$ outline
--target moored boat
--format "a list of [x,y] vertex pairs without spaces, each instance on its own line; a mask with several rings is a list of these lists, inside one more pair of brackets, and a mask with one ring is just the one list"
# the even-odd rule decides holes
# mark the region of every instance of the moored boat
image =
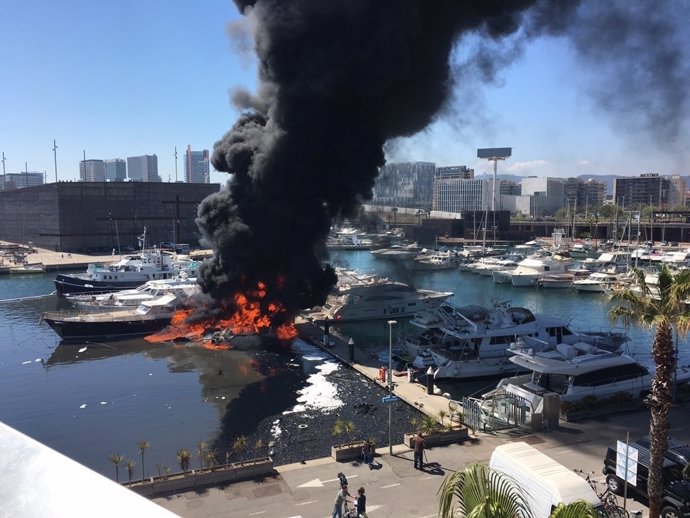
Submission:
[[175,296],[170,293],[160,298],[142,302],[138,307],[104,312],[88,312],[69,311],[47,312],[43,314],[42,319],[66,342],[81,342],[93,340],[99,340],[122,339],[152,334],[162,329],[170,323],[173,315],[179,306],[179,302]]

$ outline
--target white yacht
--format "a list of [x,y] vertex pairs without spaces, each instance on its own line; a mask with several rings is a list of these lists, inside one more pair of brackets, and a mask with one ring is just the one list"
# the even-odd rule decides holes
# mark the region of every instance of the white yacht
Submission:
[[584,279],[574,280],[573,285],[577,291],[590,292],[601,293],[609,291],[612,287],[625,281],[626,277],[612,272],[604,271],[594,272]]
[[621,335],[585,334],[573,332],[563,318],[545,315],[534,315],[529,309],[522,307],[512,307],[507,303],[497,303],[491,308],[476,306],[457,307],[447,303],[440,306],[433,317],[425,314],[416,315],[410,323],[426,329],[424,341],[407,340],[402,346],[410,356],[421,353],[426,345],[437,367],[434,376],[439,379],[469,379],[501,376],[520,371],[508,359],[512,354],[510,347],[515,340],[525,336],[539,337],[549,344],[570,343],[581,341],[604,344],[607,348],[618,349],[624,339]]
[[360,274],[354,271],[337,269],[338,277],[338,283],[334,293],[330,295],[324,305],[311,311],[308,317],[318,320],[354,321],[363,320],[383,319],[412,316],[416,312],[428,309],[434,309],[453,295],[453,292],[442,292],[425,289],[416,289],[406,284],[381,277]]
[[199,288],[195,277],[191,278],[182,276],[171,279],[161,279],[149,281],[137,288],[102,294],[84,294],[66,295],[65,298],[76,307],[96,311],[108,311],[116,309],[123,309],[129,307],[135,307],[145,301],[159,298],[169,293],[174,294],[178,300],[182,301],[199,292]]
[[518,264],[516,268],[511,270],[494,271],[492,275],[495,283],[505,283],[510,282],[514,287],[535,286],[538,279],[546,275],[558,273],[565,273],[568,267],[571,263],[568,261],[560,261],[547,257],[541,257],[531,256],[526,258]]
[[[522,393],[526,392],[539,396],[549,392],[559,394],[561,401],[576,401],[588,396],[604,398],[623,392],[635,398],[641,397],[645,392],[650,390],[653,376],[649,369],[628,355],[604,350],[586,343],[547,345],[539,341],[527,339],[524,343],[526,347],[514,349],[510,361],[520,368],[531,372],[529,374],[503,379],[497,385],[497,389],[516,390]],[[690,366],[683,366],[678,368],[676,383],[684,383],[690,382]]]
[[373,250],[369,252],[376,258],[391,260],[407,260],[412,259],[420,253],[421,249],[417,244],[405,244],[401,245],[394,245],[390,247]]
[[413,259],[413,268],[416,270],[427,271],[452,269],[456,267],[458,263],[456,253],[449,251],[438,251],[428,252],[422,249],[422,252]]

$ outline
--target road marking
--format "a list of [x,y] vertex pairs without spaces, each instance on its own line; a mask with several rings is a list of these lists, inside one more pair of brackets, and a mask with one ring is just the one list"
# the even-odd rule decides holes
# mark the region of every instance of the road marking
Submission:
[[300,506],[309,505],[318,502],[318,500],[314,500],[312,501],[307,501],[296,504],[294,505],[298,506]]
[[437,479],[437,477],[435,476],[424,476],[426,477],[421,477],[420,480],[426,480],[433,479]]
[[380,489],[384,489],[394,487],[402,485],[400,483],[396,483],[394,484],[387,485],[385,486],[381,486]]
[[319,478],[317,478],[310,481],[304,483],[296,487],[299,487],[297,488],[314,487],[324,487],[322,482],[321,482]]
[[256,512],[249,514],[249,516],[253,516],[263,514],[267,511],[258,511],[260,512]]

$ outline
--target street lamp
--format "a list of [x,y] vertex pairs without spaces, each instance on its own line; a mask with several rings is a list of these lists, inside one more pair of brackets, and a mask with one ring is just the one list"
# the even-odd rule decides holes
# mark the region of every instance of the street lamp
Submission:
[[[388,386],[389,396],[392,395],[393,386],[392,383],[392,331],[393,325],[397,325],[397,321],[393,320],[388,320],[389,330],[389,357],[388,380]],[[388,415],[388,431],[389,453],[391,455],[393,454],[392,443],[392,405],[390,402],[388,405],[389,410]]]

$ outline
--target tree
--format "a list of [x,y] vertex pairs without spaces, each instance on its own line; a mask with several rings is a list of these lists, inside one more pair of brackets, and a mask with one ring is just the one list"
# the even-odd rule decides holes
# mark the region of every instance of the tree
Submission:
[[249,445],[247,436],[242,435],[235,438],[235,439],[232,445],[233,452],[237,455],[241,455],[247,451]]
[[615,292],[609,299],[614,305],[608,314],[614,322],[620,320],[627,325],[631,324],[655,329],[654,341],[652,345],[652,355],[656,366],[650,394],[647,400],[650,411],[650,461],[648,487],[650,517],[655,518],[660,515],[663,491],[662,471],[664,458],[668,447],[668,415],[673,403],[674,378],[677,360],[673,337],[673,329],[678,336],[686,335],[690,327],[690,310],[685,302],[690,298],[690,270],[684,270],[674,276],[665,265],[658,276],[658,286],[653,289],[646,283],[644,271],[635,269],[637,286]]
[[109,460],[115,465],[116,473],[116,480],[119,484],[119,467],[120,463],[122,463],[124,459],[123,455],[119,453],[115,453],[115,454],[110,455]]
[[180,464],[180,467],[185,474],[188,470],[191,457],[191,452],[185,448],[181,448],[176,452],[176,456]]
[[148,441],[138,441],[137,445],[140,451],[141,456],[142,468],[142,483],[144,480],[145,475],[144,464],[144,452],[150,445]]
[[203,460],[205,459],[208,446],[207,442],[205,441],[199,441],[197,444],[197,454],[199,459],[200,465],[200,469],[203,469]]
[[337,436],[347,435],[349,441],[351,441],[355,428],[354,422],[340,419],[335,421],[332,432],[332,435]]
[[204,452],[204,457],[206,461],[207,465],[207,467],[212,469],[213,470],[214,467],[217,462],[217,459],[218,453],[216,449],[210,450],[206,449]]
[[126,461],[125,465],[126,469],[127,469],[129,482],[131,483],[132,481],[133,474],[136,463],[133,459],[130,459]]
[[[515,483],[508,477],[481,464],[477,463],[447,476],[438,491],[439,499],[439,518],[451,518],[456,516],[453,501],[457,498],[458,507],[462,516],[469,518],[533,518],[525,495]],[[594,509],[587,501],[576,501],[569,504],[560,504],[552,513],[551,518],[597,518]]]

